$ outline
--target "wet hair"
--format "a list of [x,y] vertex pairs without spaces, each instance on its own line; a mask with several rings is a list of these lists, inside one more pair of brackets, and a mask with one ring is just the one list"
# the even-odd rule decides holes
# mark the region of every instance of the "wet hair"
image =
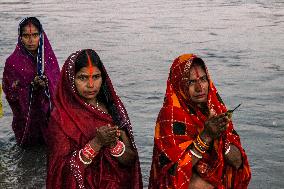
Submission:
[[41,33],[43,29],[42,30],[42,26],[39,20],[35,17],[28,17],[26,18],[20,22],[19,27],[19,35],[22,36],[25,25],[26,27],[29,24],[33,24],[38,30]]

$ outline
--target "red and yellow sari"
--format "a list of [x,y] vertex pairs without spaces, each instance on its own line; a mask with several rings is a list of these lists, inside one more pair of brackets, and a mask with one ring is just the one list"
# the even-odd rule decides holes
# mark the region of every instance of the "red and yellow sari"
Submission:
[[[221,136],[218,140],[214,140],[212,149],[207,152],[197,163],[193,168],[192,165],[192,155],[189,149],[192,143],[196,138],[199,133],[203,131],[205,122],[207,118],[198,107],[193,104],[184,94],[182,90],[182,80],[184,71],[190,68],[193,59],[198,57],[191,54],[186,54],[175,59],[172,65],[167,83],[167,86],[164,103],[158,116],[155,129],[154,146],[152,164],[149,182],[149,188],[153,189],[160,188],[169,188],[188,189],[191,177],[194,171],[203,179],[218,189],[229,189],[227,188],[242,189],[247,188],[251,175],[249,164],[244,149],[242,148],[239,136],[233,127],[232,121],[229,123],[229,127]],[[225,105],[222,101],[213,83],[205,65],[205,68],[209,83],[209,89],[207,103],[208,109],[215,112],[217,115],[227,111]],[[242,166],[237,170],[227,164],[224,158],[225,146],[229,144],[234,144],[240,150],[243,162]]]

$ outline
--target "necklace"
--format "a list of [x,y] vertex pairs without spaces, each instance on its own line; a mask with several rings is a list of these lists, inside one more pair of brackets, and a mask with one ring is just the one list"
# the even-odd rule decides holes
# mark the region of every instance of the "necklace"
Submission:
[[96,107],[99,108],[99,103],[97,99],[96,102]]

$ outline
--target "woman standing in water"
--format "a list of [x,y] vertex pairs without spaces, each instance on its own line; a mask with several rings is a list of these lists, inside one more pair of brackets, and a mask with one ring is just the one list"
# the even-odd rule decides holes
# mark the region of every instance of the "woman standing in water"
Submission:
[[47,189],[60,188],[69,188],[73,189],[78,188],[107,189],[142,189],[142,182],[138,155],[133,136],[131,124],[123,104],[115,92],[110,79],[98,55],[94,50],[89,49],[75,52],[69,56],[63,67],[55,98],[55,107],[51,115],[51,119],[45,136],[48,146],[48,158]]
[[240,138],[234,129],[230,114],[226,113],[227,109],[225,105],[218,94],[203,60],[192,54],[185,54],[175,59],[171,67],[167,85],[164,103],[157,119],[155,131],[153,158],[149,187],[151,189],[163,188],[195,189],[227,189],[231,188],[238,189],[246,189],[251,177],[251,173],[246,154],[241,145]]
[[60,72],[57,60],[41,24],[37,18],[33,17],[27,17],[20,22],[18,32],[18,42],[14,51],[7,59],[5,65],[3,75],[3,90],[13,113],[13,118],[12,127],[18,144],[22,147],[32,146],[43,143],[42,129],[43,129],[47,126],[50,112],[52,107],[52,97]]

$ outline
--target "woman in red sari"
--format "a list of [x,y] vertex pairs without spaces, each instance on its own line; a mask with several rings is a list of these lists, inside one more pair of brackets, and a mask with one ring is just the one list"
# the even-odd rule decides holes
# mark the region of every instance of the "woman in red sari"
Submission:
[[138,155],[133,136],[130,122],[126,111],[122,103],[114,90],[109,77],[99,57],[95,51],[89,49],[75,52],[69,56],[63,67],[55,98],[55,107],[51,115],[51,119],[45,136],[48,146],[49,155],[48,160],[47,189],[69,188],[124,189],[142,189],[142,181]]
[[160,188],[201,189],[211,188],[226,189],[230,188],[239,189],[247,188],[251,175],[246,154],[241,145],[239,136],[233,127],[230,115],[226,114],[227,110],[216,89],[210,77],[205,64],[203,60],[192,54],[185,54],[174,60],[169,75],[164,103],[156,122],[154,143],[153,160],[150,175],[149,188],[153,189]]

